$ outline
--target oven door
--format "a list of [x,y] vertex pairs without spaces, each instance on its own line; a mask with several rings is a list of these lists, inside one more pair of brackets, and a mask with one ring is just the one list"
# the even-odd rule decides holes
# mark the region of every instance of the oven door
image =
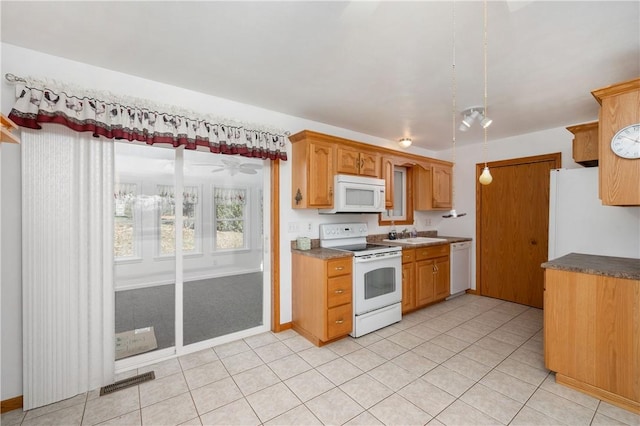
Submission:
[[354,257],[354,313],[358,315],[400,302],[402,298],[401,263],[402,256],[401,252],[359,257]]

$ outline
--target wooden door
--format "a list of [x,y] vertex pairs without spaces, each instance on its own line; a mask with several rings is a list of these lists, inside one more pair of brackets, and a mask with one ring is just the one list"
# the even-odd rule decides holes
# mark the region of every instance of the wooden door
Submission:
[[360,168],[360,153],[356,150],[349,147],[338,146],[336,155],[337,165],[336,167],[337,173],[341,174],[343,173],[355,175],[359,174]]
[[[540,265],[547,260],[548,251],[549,194],[550,170],[561,167],[560,153],[488,163],[494,180],[490,185],[484,186],[477,183],[477,287],[481,295],[497,298],[531,306],[542,308],[544,275]],[[484,165],[477,165],[477,176],[479,176]]]

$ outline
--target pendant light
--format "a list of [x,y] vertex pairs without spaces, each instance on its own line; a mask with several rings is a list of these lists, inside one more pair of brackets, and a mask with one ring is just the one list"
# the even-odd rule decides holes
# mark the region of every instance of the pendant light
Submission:
[[453,14],[453,34],[452,38],[453,42],[452,69],[452,162],[452,208],[448,214],[442,216],[445,218],[456,218],[467,215],[465,213],[457,213],[455,207],[455,173],[453,173],[455,169],[456,153],[456,96],[457,92],[456,69],[456,52],[455,21],[456,23],[455,14],[455,0],[452,2]]
[[[485,118],[487,115],[487,42],[487,0],[484,0],[483,4],[484,14],[484,28],[483,41],[484,63],[484,110]],[[487,126],[483,126],[484,141],[483,139],[483,154],[484,168],[479,178],[480,184],[487,185],[491,183],[493,178],[492,177],[487,164]]]

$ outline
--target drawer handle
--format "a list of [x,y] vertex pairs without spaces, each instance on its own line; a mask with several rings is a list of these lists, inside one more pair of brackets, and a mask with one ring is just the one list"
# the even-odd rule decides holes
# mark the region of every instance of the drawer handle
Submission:
[[344,290],[340,289],[336,290],[335,291],[336,294],[340,294],[344,293]]
[[344,322],[344,320],[340,319],[342,320],[336,320],[335,323],[338,324],[343,324]]
[[342,266],[338,266],[340,267],[335,267],[335,270],[340,271],[344,269],[344,267]]

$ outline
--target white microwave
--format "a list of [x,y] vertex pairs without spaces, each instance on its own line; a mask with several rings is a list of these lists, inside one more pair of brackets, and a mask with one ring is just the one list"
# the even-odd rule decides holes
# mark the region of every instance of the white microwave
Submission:
[[385,181],[377,178],[339,174],[334,176],[334,205],[332,209],[319,209],[319,213],[324,214],[347,213],[381,213],[385,211]]

